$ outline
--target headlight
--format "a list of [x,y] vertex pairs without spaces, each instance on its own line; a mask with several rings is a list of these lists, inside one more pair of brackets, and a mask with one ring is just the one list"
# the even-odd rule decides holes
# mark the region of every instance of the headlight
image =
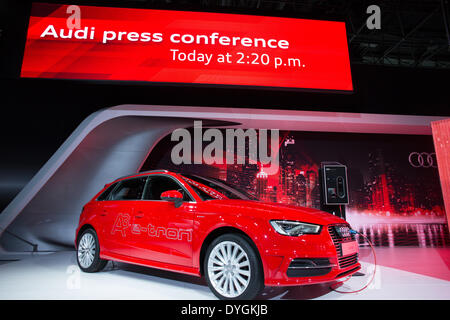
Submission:
[[295,221],[281,220],[271,220],[270,223],[275,230],[280,234],[288,236],[299,236],[305,234],[317,234],[321,231],[321,226],[319,225],[312,224]]

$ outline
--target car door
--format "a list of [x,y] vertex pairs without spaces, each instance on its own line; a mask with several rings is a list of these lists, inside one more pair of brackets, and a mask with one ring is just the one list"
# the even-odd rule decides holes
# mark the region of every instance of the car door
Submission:
[[99,214],[103,220],[103,228],[102,232],[104,245],[102,244],[105,250],[111,253],[129,256],[132,252],[132,245],[131,224],[136,205],[138,205],[142,197],[147,177],[138,177],[120,181],[109,196],[107,201],[103,201],[103,204]]
[[110,239],[106,233],[106,229],[110,231],[114,223],[115,219],[113,218],[113,214],[108,214],[113,211],[112,208],[110,200],[111,194],[118,185],[120,183],[118,182],[111,185],[96,199],[95,204],[95,211],[97,216],[96,221],[96,230],[98,235],[102,253],[109,251],[110,243]]
[[[192,267],[192,262],[193,213],[193,199],[188,192],[174,177],[167,175],[155,175],[149,176],[142,201],[137,205],[133,220],[132,232],[133,236],[134,253],[137,258],[165,263]],[[177,190],[184,194],[183,204],[180,207],[176,208],[173,202],[161,200],[161,193],[171,190]]]

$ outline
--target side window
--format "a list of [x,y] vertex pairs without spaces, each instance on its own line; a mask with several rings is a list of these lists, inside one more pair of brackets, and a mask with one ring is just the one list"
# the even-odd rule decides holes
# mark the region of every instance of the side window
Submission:
[[97,199],[98,201],[102,201],[109,200],[109,196],[114,188],[117,186],[117,183],[114,183],[103,192]]
[[144,200],[161,200],[161,193],[171,190],[177,190],[183,194],[183,201],[192,201],[191,197],[185,191],[180,184],[173,179],[169,177],[163,176],[150,176],[147,184],[144,196]]
[[141,200],[147,178],[148,177],[143,177],[139,178],[135,178],[121,181],[119,185],[113,192],[110,197],[110,200]]

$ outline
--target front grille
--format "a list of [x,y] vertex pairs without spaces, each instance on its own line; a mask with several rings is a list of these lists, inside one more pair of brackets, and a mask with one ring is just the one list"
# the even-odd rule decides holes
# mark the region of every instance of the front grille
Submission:
[[341,243],[355,240],[355,236],[354,234],[350,234],[350,236],[346,237],[341,237],[335,229],[335,227],[340,227],[345,226],[347,225],[331,225],[333,226],[328,226],[328,231],[329,233],[333,243],[336,249],[338,259],[339,267],[340,269],[345,268],[357,263],[358,261],[358,255],[356,252],[355,254],[343,257],[342,254],[342,250]]
[[356,267],[352,269],[348,270],[337,275],[336,278],[339,278],[354,272],[358,270],[359,270],[360,267],[358,267],[360,266]]
[[358,255],[356,252],[355,254],[344,257],[338,258],[339,266],[341,269],[346,268],[357,263],[358,261]]
[[340,243],[341,243],[340,237],[338,235],[333,226],[329,226],[328,229],[330,235],[337,252],[337,256],[340,257],[342,256],[342,251]]

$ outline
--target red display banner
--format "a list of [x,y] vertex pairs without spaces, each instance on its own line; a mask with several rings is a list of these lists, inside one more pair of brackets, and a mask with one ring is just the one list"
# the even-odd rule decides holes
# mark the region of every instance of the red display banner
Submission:
[[211,84],[298,88],[346,91],[353,90],[346,34],[345,23],[341,22],[229,14],[101,7],[34,3],[32,8],[21,73],[21,77],[42,78],[105,80],[142,81],[165,83]]

